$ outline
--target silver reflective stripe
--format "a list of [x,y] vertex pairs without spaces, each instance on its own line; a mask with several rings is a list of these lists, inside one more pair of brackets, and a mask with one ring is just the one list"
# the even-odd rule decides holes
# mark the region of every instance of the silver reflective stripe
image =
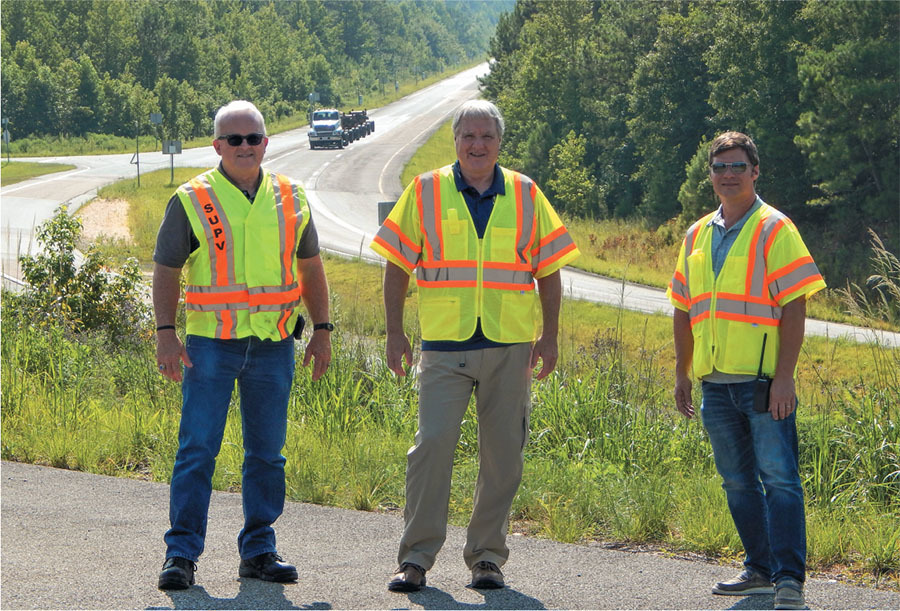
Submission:
[[730,299],[719,296],[717,300],[717,312],[748,316],[775,320],[779,320],[781,316],[781,308],[772,306],[765,304],[754,303],[741,300]]
[[689,293],[687,285],[686,285],[676,278],[674,276],[671,281],[671,287],[672,293],[677,295],[683,298],[689,302]]
[[436,171],[428,174],[417,177],[421,191],[421,207],[423,218],[423,229],[428,243],[432,250],[431,259],[435,261],[442,261],[441,236],[437,229],[436,220],[440,214],[435,198],[435,189],[440,187],[440,181]]
[[477,269],[474,267],[449,267],[427,268],[421,265],[416,268],[417,281],[430,282],[475,282],[477,279]]
[[691,303],[689,315],[692,320],[698,316],[703,314],[709,312],[711,307],[711,298],[705,298],[692,303]]
[[[532,237],[535,220],[535,205],[532,193],[533,182],[520,174],[516,174],[515,179],[521,184],[521,223],[519,240],[516,246],[517,262],[524,263],[528,261],[526,254],[532,242]],[[541,253],[543,255],[544,249],[542,246]],[[537,261],[532,264],[537,267]]]
[[249,295],[280,293],[288,292],[297,289],[299,285],[296,281],[292,283],[284,286],[261,286],[251,287],[247,290]]
[[241,310],[247,310],[250,305],[246,302],[233,302],[210,304],[185,303],[185,309],[193,311],[206,312],[221,311],[230,310],[234,311]]
[[765,284],[766,272],[765,245],[767,241],[772,234],[778,224],[786,216],[776,210],[772,209],[772,213],[760,220],[761,228],[756,245],[756,249],[754,253],[750,253],[749,260],[753,261],[753,268],[752,277],[750,282],[749,295],[757,297],[768,297]]
[[486,268],[483,271],[483,281],[487,282],[502,283],[520,285],[529,285],[533,284],[533,274],[529,271],[520,271],[500,269]]
[[289,302],[274,304],[263,304],[249,307],[249,311],[251,314],[261,312],[279,312],[289,310],[298,307],[300,304],[300,298]]
[[570,246],[574,243],[573,239],[570,234],[567,232],[554,239],[550,242],[540,247],[539,253],[532,263],[536,270],[543,261],[553,257],[561,251]]
[[814,276],[818,276],[820,272],[814,262],[808,262],[800,266],[794,270],[783,276],[778,278],[770,283],[770,290],[773,295],[779,295],[784,292],[789,290],[796,285],[806,279]]
[[397,251],[403,259],[414,266],[419,260],[419,253],[414,250],[402,241],[400,237],[393,228],[383,224],[376,233],[377,237]]
[[217,294],[242,291],[247,291],[248,289],[246,284],[239,284],[215,286],[195,285],[186,285],[185,289],[186,293],[194,293]]
[[[685,238],[685,245],[684,254],[685,258],[684,265],[684,273],[686,289],[685,297],[690,300],[690,272],[687,260],[693,249],[702,221],[702,218],[690,228]],[[692,304],[691,309],[693,318],[693,306]]]

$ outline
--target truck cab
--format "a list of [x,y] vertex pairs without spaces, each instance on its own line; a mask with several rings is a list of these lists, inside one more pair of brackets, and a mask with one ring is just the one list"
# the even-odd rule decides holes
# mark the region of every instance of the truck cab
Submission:
[[343,148],[345,142],[343,129],[341,123],[341,113],[335,109],[320,109],[312,112],[310,125],[310,129],[308,133],[310,149],[325,147],[332,147]]

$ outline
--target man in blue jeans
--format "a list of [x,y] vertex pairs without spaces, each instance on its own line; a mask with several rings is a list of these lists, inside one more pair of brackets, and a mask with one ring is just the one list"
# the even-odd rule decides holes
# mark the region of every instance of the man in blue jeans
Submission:
[[727,132],[714,139],[709,152],[709,177],[722,205],[688,229],[668,292],[674,310],[674,341],[676,357],[675,401],[677,409],[688,418],[693,417],[691,370],[702,382],[702,419],[711,441],[717,470],[722,477],[729,509],[746,553],[742,574],[713,586],[714,594],[733,595],[775,593],[775,609],[803,609],[806,553],[804,498],[799,474],[794,375],[804,334],[806,299],[826,285],[794,225],[787,217],[761,200],[754,190],[759,173],[759,156],[754,142],[740,132]]
[[[334,327],[328,320],[328,290],[315,230],[302,186],[287,177],[260,167],[268,141],[261,112],[249,102],[235,101],[224,106],[216,113],[214,147],[222,163],[179,187],[167,206],[154,253],[153,301],[157,325],[157,363],[160,374],[182,383],[183,405],[178,448],[170,488],[170,527],[165,536],[168,552],[157,584],[161,590],[184,589],[194,584],[195,564],[203,550],[215,462],[223,437],[228,408],[236,382],[239,388],[244,450],[242,481],[244,526],[238,537],[239,575],[277,582],[296,581],[298,572],[278,555],[273,524],[282,513],[285,496],[285,458],[280,454],[286,440],[287,408],[294,371],[294,340],[302,329],[301,300],[315,325],[304,356],[304,367],[314,360],[312,379],[317,380],[326,372],[331,358],[330,333]],[[175,323],[183,268],[185,277],[184,298],[186,314],[185,343],[177,337]]]

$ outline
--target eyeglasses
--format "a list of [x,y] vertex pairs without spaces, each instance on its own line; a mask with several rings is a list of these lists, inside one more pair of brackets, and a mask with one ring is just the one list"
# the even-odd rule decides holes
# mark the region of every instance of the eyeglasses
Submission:
[[259,145],[265,137],[263,133],[252,133],[247,135],[233,134],[224,135],[217,138],[219,140],[225,140],[230,146],[235,147],[241,146],[241,145],[245,139],[248,145],[253,146]]
[[719,162],[712,163],[710,166],[714,174],[724,174],[730,166],[734,174],[742,174],[748,169],[749,165],[747,162],[741,161],[729,163]]

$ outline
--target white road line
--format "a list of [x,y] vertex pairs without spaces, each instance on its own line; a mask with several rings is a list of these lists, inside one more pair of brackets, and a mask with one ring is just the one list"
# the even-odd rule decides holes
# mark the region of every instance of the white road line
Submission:
[[23,185],[5,189],[1,193],[5,195],[22,189],[37,186],[57,180],[70,177],[90,170],[92,168],[84,168],[84,169],[62,173],[49,178],[38,180],[36,182],[32,182]]

